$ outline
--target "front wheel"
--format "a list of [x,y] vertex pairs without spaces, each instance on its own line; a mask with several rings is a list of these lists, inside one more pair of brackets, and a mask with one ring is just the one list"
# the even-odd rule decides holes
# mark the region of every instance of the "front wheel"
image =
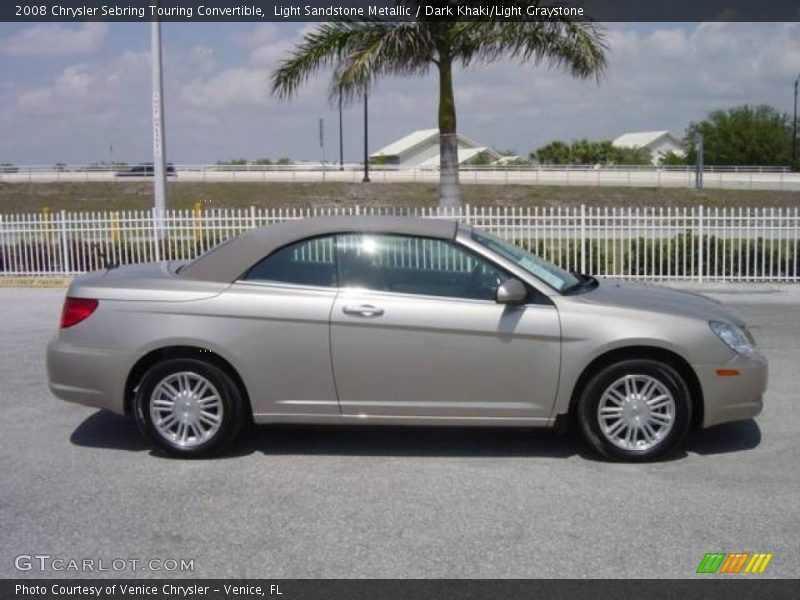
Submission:
[[636,359],[623,361],[606,367],[593,376],[584,389],[578,404],[578,418],[583,435],[593,449],[608,458],[629,461],[646,461],[657,457],[676,447],[686,435],[691,419],[690,391],[681,376],[671,365],[653,360]]
[[187,458],[208,456],[218,453],[238,435],[243,423],[243,401],[237,386],[226,373],[214,365],[201,360],[191,359],[169,359],[152,366],[144,376],[135,396],[135,418],[142,433],[153,443],[173,456]]

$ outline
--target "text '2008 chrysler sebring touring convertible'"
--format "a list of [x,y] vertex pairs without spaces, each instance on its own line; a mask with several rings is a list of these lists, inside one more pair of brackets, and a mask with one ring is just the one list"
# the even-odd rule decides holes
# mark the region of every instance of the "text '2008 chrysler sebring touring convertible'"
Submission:
[[572,418],[591,447],[606,457],[633,461],[651,459],[679,445],[689,429],[753,417],[761,411],[768,369],[743,321],[721,304],[701,296],[657,287],[569,273],[498,237],[453,221],[391,217],[333,217],[291,221],[245,232],[190,262],[167,262],[112,268],[75,278],[67,293],[58,334],[48,346],[47,363],[51,391],[62,399],[133,415],[147,439],[175,457],[213,455],[234,439],[245,423],[283,423],[550,427]]

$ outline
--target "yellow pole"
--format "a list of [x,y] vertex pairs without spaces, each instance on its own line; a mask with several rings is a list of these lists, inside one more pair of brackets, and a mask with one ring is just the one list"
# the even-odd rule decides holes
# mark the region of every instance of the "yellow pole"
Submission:
[[116,211],[111,213],[111,217],[110,221],[112,242],[116,244],[120,241],[119,220],[119,215]]
[[202,233],[202,203],[198,201],[194,203],[193,208],[193,222],[194,238],[196,242],[200,241]]
[[46,206],[42,208],[42,213],[43,229],[45,240],[49,240],[50,234],[50,208]]

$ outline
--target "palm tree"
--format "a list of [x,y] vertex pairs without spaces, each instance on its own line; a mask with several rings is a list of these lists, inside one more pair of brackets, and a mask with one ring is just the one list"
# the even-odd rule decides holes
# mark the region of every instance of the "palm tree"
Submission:
[[[440,207],[457,207],[460,203],[458,180],[458,158],[455,99],[453,89],[453,67],[492,62],[504,57],[564,68],[577,78],[599,77],[606,65],[604,35],[591,23],[562,19],[544,21],[524,20],[513,22],[475,22],[432,20],[423,19],[397,22],[375,19],[361,21],[343,20],[322,23],[305,35],[291,54],[272,75],[272,93],[283,98],[292,98],[311,75],[321,69],[332,68],[331,101],[337,101],[341,96],[348,102],[362,94],[379,78],[392,75],[419,76],[427,74],[433,65],[438,72],[439,80]],[[464,0],[447,2],[451,6],[476,4]],[[527,6],[528,2],[513,0],[503,4]],[[407,0],[414,13],[418,0]]]

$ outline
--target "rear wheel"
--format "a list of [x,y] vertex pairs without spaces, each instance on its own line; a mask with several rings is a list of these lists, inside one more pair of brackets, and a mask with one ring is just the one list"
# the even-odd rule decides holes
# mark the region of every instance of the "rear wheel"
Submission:
[[191,359],[169,359],[152,366],[144,376],[135,396],[135,417],[140,429],[149,440],[171,455],[185,458],[209,456],[218,453],[238,435],[244,421],[242,398],[237,386],[225,372],[214,365],[201,360]]
[[584,389],[578,404],[578,418],[583,435],[593,449],[609,458],[630,461],[645,461],[655,458],[676,447],[686,435],[691,419],[690,393],[681,375],[671,365],[653,360],[634,359],[613,364],[603,369],[593,376]]

